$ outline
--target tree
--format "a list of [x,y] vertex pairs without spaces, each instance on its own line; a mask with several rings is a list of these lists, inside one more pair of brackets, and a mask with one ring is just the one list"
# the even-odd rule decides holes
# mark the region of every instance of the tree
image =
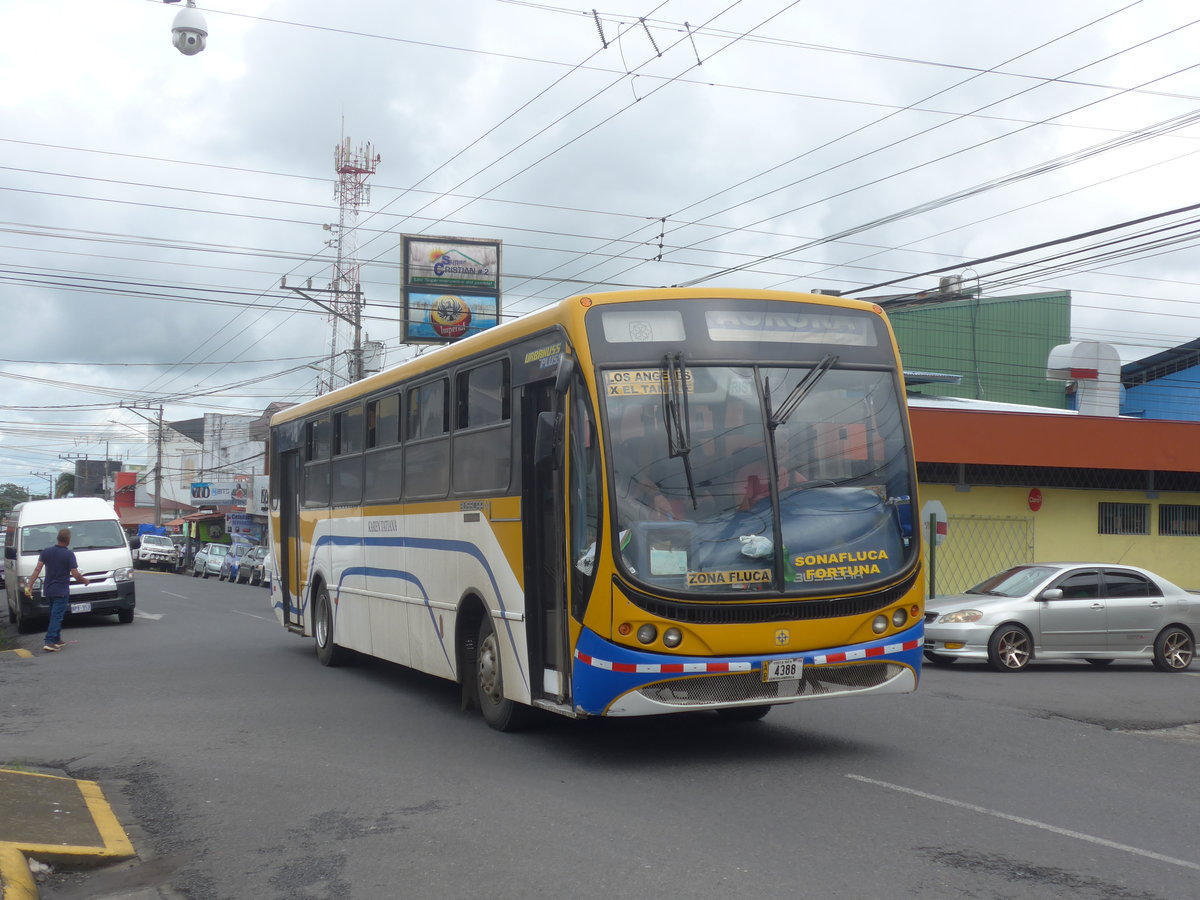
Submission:
[[64,472],[59,475],[55,481],[55,490],[54,497],[61,498],[74,494],[75,484],[75,474],[68,472]]
[[25,487],[14,483],[5,483],[0,485],[0,516],[6,517],[13,506],[18,503],[26,501],[29,497],[29,492]]

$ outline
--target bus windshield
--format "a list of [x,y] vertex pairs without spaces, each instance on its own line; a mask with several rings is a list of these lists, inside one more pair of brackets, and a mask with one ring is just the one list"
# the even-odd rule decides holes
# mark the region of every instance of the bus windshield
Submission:
[[666,357],[662,365],[604,370],[618,560],[632,579],[675,592],[746,598],[747,590],[810,594],[862,589],[907,567],[913,547],[910,511],[911,482],[900,401],[893,371],[839,368],[832,353],[815,364],[780,366],[683,364]]

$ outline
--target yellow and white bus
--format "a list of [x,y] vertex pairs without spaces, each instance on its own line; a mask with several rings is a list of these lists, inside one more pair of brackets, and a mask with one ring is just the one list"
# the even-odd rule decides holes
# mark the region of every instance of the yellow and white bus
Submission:
[[336,666],[362,653],[460,682],[464,700],[501,731],[520,726],[535,707],[569,716],[633,716],[711,709],[731,719],[758,719],[775,703],[914,690],[920,673],[924,593],[919,527],[914,527],[915,476],[901,370],[891,328],[878,305],[836,297],[769,291],[657,288],[572,297],[275,415],[270,433],[271,539],[280,582],[272,602],[284,628],[314,638],[320,662]]

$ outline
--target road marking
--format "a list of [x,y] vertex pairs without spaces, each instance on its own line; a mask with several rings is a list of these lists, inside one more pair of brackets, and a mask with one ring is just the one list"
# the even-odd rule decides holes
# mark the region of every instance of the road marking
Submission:
[[184,595],[180,595],[172,592],[166,591],[162,591],[162,593],[181,599],[190,599]]
[[1200,871],[1200,864],[1171,857],[1079,832],[1051,825],[1034,820],[1008,814],[987,808],[854,774],[847,774],[847,778],[929,800],[972,811],[1084,841],[1190,869]]
[[163,614],[151,614],[135,609],[135,616],[152,620],[160,620],[163,616]]
[[273,621],[273,619],[268,617],[258,615],[238,610],[232,610],[232,612],[246,616],[264,621]]

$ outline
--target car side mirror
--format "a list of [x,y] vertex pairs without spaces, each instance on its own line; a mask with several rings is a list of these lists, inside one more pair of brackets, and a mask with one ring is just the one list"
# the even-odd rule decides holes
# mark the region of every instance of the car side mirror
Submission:
[[4,558],[7,560],[16,560],[17,556],[15,547],[5,547],[4,554]]
[[1059,600],[1063,598],[1063,591],[1059,588],[1053,588],[1045,590],[1040,596],[1039,599],[1048,601]]

